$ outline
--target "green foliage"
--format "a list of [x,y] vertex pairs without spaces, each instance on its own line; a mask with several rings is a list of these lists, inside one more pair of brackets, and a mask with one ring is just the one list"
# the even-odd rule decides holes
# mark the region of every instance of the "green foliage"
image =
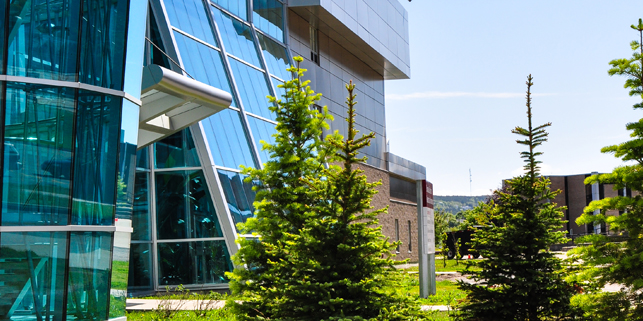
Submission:
[[[571,270],[574,274],[568,279],[582,284],[594,297],[591,304],[583,308],[597,320],[643,320],[643,199],[641,195],[643,191],[643,118],[637,122],[627,124],[627,129],[632,131],[630,141],[602,148],[602,153],[610,153],[624,161],[629,161],[628,165],[618,167],[611,173],[591,176],[585,180],[585,184],[602,183],[614,184],[615,189],[630,188],[634,197],[621,196],[613,197],[591,202],[585,209],[583,214],[576,222],[580,224],[597,223],[607,223],[616,236],[588,235],[578,241],[590,244],[572,251],[569,259],[576,262]],[[610,62],[609,75],[624,75],[628,77],[624,87],[630,89],[630,95],[643,95],[641,66],[643,65],[643,48],[640,40],[631,42],[633,57],[629,59],[616,59]],[[621,292],[613,294],[597,294],[606,283],[622,284],[625,288]],[[639,18],[639,24],[630,26],[639,32],[639,38],[643,38],[643,21]],[[607,210],[616,210],[624,212],[619,216],[606,216]],[[633,108],[643,108],[643,103],[636,103]]]
[[443,244],[443,239],[442,235],[451,230],[456,224],[455,216],[451,213],[447,212],[440,208],[437,208],[434,213],[434,218],[435,240],[435,244],[437,248],[444,246],[446,243]]
[[542,155],[534,149],[548,139],[545,129],[550,123],[535,127],[532,126],[531,95],[532,78],[530,74],[527,83],[527,108],[528,128],[516,127],[512,132],[524,137],[516,142],[528,147],[528,151],[522,152],[521,156],[525,161],[525,174],[507,181],[506,189],[493,192],[495,197],[486,204],[481,203],[476,211],[483,213],[487,220],[484,225],[476,230],[473,239],[473,247],[487,259],[468,263],[481,270],[465,270],[464,274],[470,275],[476,284],[459,283],[460,288],[469,292],[458,313],[458,318],[466,320],[563,320],[574,317],[577,312],[570,304],[570,299],[574,293],[573,288],[567,285],[561,276],[562,262],[549,251],[551,245],[565,243],[564,232],[556,232],[562,225],[563,209],[552,202],[557,193],[549,190],[550,180],[540,176],[537,156]]
[[[387,273],[394,267],[390,252],[400,243],[391,243],[382,234],[376,216],[386,213],[387,208],[373,209],[370,204],[380,182],[368,183],[362,171],[353,167],[366,159],[357,157],[360,149],[370,144],[373,133],[358,138],[354,127],[355,113],[354,84],[348,84],[348,136],[345,140],[337,133],[327,136],[325,142],[319,139],[323,127],[327,127],[325,120],[330,118],[325,108],[323,114],[308,108],[320,98],[301,80],[304,70],[293,66],[289,71],[298,76],[282,86],[287,90],[283,100],[269,98],[276,106],[270,109],[276,114],[278,123],[275,145],[264,144],[264,149],[270,151],[271,157],[263,169],[244,168],[250,179],[260,182],[255,205],[256,217],[239,226],[243,233],[255,233],[256,239],[240,239],[241,248],[233,259],[238,267],[230,274],[233,293],[244,296],[243,303],[227,301],[241,320],[422,320],[424,316],[415,300],[409,296],[390,291],[392,282]],[[296,57],[294,61],[301,62],[301,57]]]
[[478,205],[478,203],[486,201],[489,196],[485,195],[479,196],[442,196],[434,195],[434,200],[436,205],[436,209],[441,209],[452,214],[456,214],[464,210],[471,209]]

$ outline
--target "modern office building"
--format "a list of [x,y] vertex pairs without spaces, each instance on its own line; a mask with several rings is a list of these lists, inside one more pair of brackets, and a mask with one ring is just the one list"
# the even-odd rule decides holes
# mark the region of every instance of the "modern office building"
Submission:
[[384,233],[393,240],[402,240],[398,258],[417,259],[417,225],[415,181],[425,179],[425,168],[386,151],[384,80],[410,77],[407,13],[396,0],[136,0],[0,0],[0,96],[3,148],[1,167],[2,213],[0,217],[0,320],[100,320],[124,318],[126,295],[158,291],[181,284],[194,289],[227,289],[225,273],[233,268],[229,257],[237,251],[237,225],[253,215],[253,184],[245,182],[239,166],[260,167],[268,158],[259,141],[272,142],[275,122],[266,95],[281,96],[279,84],[291,77],[285,70],[294,55],[303,55],[313,90],[324,94],[322,101],[336,117],[330,128],[345,133],[344,84],[351,80],[358,86],[357,125],[362,132],[376,132],[376,138],[364,152],[369,161],[361,166],[371,180],[384,181],[373,203],[377,207],[389,205],[391,214],[381,217]]

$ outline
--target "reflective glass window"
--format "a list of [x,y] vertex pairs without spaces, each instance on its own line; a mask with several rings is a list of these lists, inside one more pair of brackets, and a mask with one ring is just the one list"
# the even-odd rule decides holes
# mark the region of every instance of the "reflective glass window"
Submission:
[[247,9],[247,5],[246,0],[209,0],[215,3],[232,13],[246,21],[248,20]]
[[[231,92],[231,87],[225,70],[220,52],[195,41],[177,32],[174,32],[176,43],[182,59],[183,67],[192,77],[199,81],[223,90],[227,92]],[[234,107],[235,103],[233,100],[232,104]]]
[[251,27],[213,7],[212,10],[212,14],[216,22],[224,44],[226,52],[246,61],[256,66],[261,66],[256,47],[254,42]]
[[190,129],[186,128],[154,144],[156,168],[196,167],[200,165],[197,152]]
[[4,154],[2,210],[2,225],[67,225],[68,221],[72,167],[72,157],[75,90],[58,87],[48,87],[40,85],[18,84],[7,84],[6,95],[4,137]]
[[134,240],[151,240],[150,225],[149,180],[149,174],[146,172],[139,172],[135,175],[134,198],[132,220],[132,225],[133,229],[132,238]]
[[279,80],[274,78],[275,77],[270,77],[271,79],[271,81],[276,92],[276,97],[281,100],[285,100],[286,91],[285,88],[281,87],[283,84],[284,83]]
[[149,169],[149,156],[148,158],[149,152],[148,146],[144,147],[144,148],[137,150],[136,159],[136,168],[147,169]]
[[156,19],[154,14],[151,8],[147,10],[149,15],[148,26],[147,28],[149,33],[147,37],[151,40],[151,44],[148,40],[145,41],[144,66],[151,64],[155,64],[169,69],[173,68],[172,67],[168,58],[164,53],[167,52],[163,44]]
[[128,100],[123,100],[122,113],[120,131],[120,140],[118,170],[116,210],[116,225],[124,224],[124,222],[131,222],[135,189],[136,148],[137,148],[138,131],[139,107]]
[[[124,232],[115,232],[112,257],[111,280],[109,294],[110,294],[109,309],[109,318],[125,317],[126,309],[127,287],[129,267],[130,237],[132,233]],[[120,221],[115,222],[118,225]]]
[[233,267],[230,258],[225,241],[201,241],[197,242],[158,243],[159,285],[164,286],[168,285],[209,284],[228,283],[225,272],[232,271]]
[[253,22],[259,29],[280,41],[284,41],[284,34],[283,30],[284,26],[283,5],[280,1],[274,0],[253,0]]
[[208,19],[206,7],[204,5],[202,0],[164,0],[165,6],[171,24],[181,30],[214,46],[218,46],[218,45],[213,34],[212,28]]
[[115,209],[115,200],[117,184],[118,148],[121,141],[120,120],[123,98],[81,90],[78,95],[78,108],[76,122],[76,148],[74,164],[74,175],[72,214],[71,225],[113,225]]
[[174,172],[159,172],[155,173],[156,187],[156,213],[157,235],[158,239],[175,239],[221,237],[222,233],[205,179],[201,171],[178,171]]
[[[79,81],[88,84],[122,91],[125,60],[125,51],[128,1],[100,0],[84,0],[81,24],[81,49],[80,56]],[[44,0],[43,4],[51,1]]]
[[254,140],[257,145],[262,163],[266,163],[270,158],[269,152],[263,149],[263,144],[260,142],[263,141],[269,144],[275,144],[275,139],[272,135],[276,133],[275,125],[266,121],[258,119],[254,117],[248,117],[248,121],[254,137]]
[[[5,30],[4,23],[0,24],[0,36],[2,40],[1,42],[0,40],[0,74],[5,74],[4,67],[5,66],[4,61],[5,35]],[[6,1],[8,0],[0,0],[0,17],[3,17],[3,19],[6,19],[6,15],[5,11],[6,7]]]
[[253,204],[256,194],[256,192],[252,190],[254,183],[244,181],[247,176],[235,172],[220,170],[219,168],[218,172],[219,178],[227,201],[228,207],[236,227],[237,223],[245,223],[248,218],[253,217],[254,213],[254,208]]
[[238,169],[240,165],[256,167],[252,154],[250,145],[242,125],[239,112],[230,109],[226,109],[202,121],[203,129],[209,144],[213,159],[216,165]]
[[151,244],[145,243],[132,243],[130,250],[130,265],[128,281],[128,291],[131,292],[138,290],[152,289],[152,261]]
[[72,232],[70,240],[67,304],[67,320],[107,320],[110,291],[109,283],[110,279],[110,263],[112,256],[112,234],[104,232]]
[[290,67],[290,60],[286,48],[260,33],[257,33],[258,39],[262,49],[266,63],[271,74],[275,75],[283,80],[289,80],[293,77],[286,69]]
[[7,74],[11,75],[70,81],[76,81],[78,43],[79,16],[81,0],[46,1],[42,0],[11,0],[8,25],[10,30],[8,38]]
[[272,95],[269,89],[265,73],[247,65],[234,59],[229,59],[232,71],[235,78],[235,82],[238,88],[241,101],[246,111],[266,118],[274,120],[274,115],[269,109],[270,103],[266,97]]
[[42,232],[14,233],[2,232],[0,236],[0,287],[1,296],[0,301],[0,319],[7,320],[34,320],[48,316],[53,320],[62,320],[64,307],[66,251],[67,247],[67,232]]

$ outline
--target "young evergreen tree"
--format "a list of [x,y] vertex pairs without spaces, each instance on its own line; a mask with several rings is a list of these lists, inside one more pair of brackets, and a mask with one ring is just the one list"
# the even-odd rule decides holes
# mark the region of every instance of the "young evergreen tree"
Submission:
[[[345,140],[337,134],[327,136],[325,143],[319,140],[321,130],[329,116],[309,109],[310,105],[319,98],[301,80],[304,71],[297,67],[289,69],[298,77],[285,83],[286,101],[270,99],[278,105],[274,109],[279,122],[276,144],[263,146],[271,152],[271,159],[262,170],[246,169],[252,179],[260,181],[263,185],[257,196],[255,218],[240,226],[245,233],[257,233],[258,239],[242,239],[240,250],[234,259],[239,268],[233,271],[231,285],[234,292],[243,296],[243,303],[231,302],[240,320],[399,320],[423,320],[422,314],[417,303],[408,296],[385,290],[392,288],[387,273],[394,270],[391,252],[399,243],[390,243],[383,235],[376,216],[386,213],[387,209],[372,209],[371,199],[380,183],[368,183],[362,172],[354,166],[366,159],[358,157],[359,150],[370,143],[373,133],[358,138],[355,126],[355,105],[354,84],[348,84],[348,135]],[[323,166],[336,163],[341,165]]]
[[566,284],[560,272],[562,268],[561,261],[549,250],[552,245],[566,242],[563,232],[556,232],[562,225],[563,209],[552,202],[557,193],[550,190],[550,180],[540,176],[537,156],[542,155],[534,149],[547,140],[548,133],[544,129],[552,124],[548,123],[536,127],[532,127],[531,87],[533,83],[530,74],[527,83],[527,110],[528,128],[517,127],[511,131],[523,137],[517,143],[526,146],[528,150],[520,153],[525,162],[525,174],[506,181],[505,189],[495,191],[492,200],[486,204],[480,204],[478,211],[483,211],[485,215],[478,216],[486,219],[482,223],[487,227],[478,228],[474,234],[473,247],[486,259],[469,264],[479,267],[480,271],[469,269],[466,273],[474,280],[475,284],[460,282],[458,287],[469,292],[458,313],[458,318],[466,320],[563,320],[574,315],[575,311],[570,306],[570,299],[573,294],[572,288]]
[[[579,225],[592,223],[597,224],[608,223],[611,231],[621,237],[611,237],[596,234],[583,237],[579,242],[591,243],[589,246],[575,249],[572,253],[574,259],[583,261],[577,266],[573,280],[585,283],[592,294],[586,313],[593,320],[643,320],[643,135],[643,118],[638,121],[627,124],[626,128],[631,131],[632,139],[621,144],[604,147],[601,152],[610,153],[628,163],[615,169],[610,173],[591,176],[584,180],[586,184],[600,183],[613,184],[615,189],[620,190],[627,188],[632,191],[631,196],[608,197],[598,201],[593,201],[586,207],[582,216],[576,221]],[[615,59],[610,62],[609,76],[622,75],[627,77],[624,88],[630,89],[629,95],[643,97],[643,21],[639,19],[638,24],[630,27],[639,32],[639,41],[631,41],[631,47],[634,52],[630,59]],[[614,293],[599,293],[606,283],[610,283],[623,285],[622,291]],[[606,216],[607,210],[617,210],[623,213],[618,216]],[[634,105],[634,109],[643,108],[643,101]]]

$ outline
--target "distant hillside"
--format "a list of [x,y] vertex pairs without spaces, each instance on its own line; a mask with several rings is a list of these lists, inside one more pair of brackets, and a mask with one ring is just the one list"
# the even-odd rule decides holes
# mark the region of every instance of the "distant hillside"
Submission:
[[434,195],[435,207],[451,213],[455,214],[463,210],[470,209],[474,207],[480,202],[484,202],[489,197],[488,195],[476,196],[440,196]]

